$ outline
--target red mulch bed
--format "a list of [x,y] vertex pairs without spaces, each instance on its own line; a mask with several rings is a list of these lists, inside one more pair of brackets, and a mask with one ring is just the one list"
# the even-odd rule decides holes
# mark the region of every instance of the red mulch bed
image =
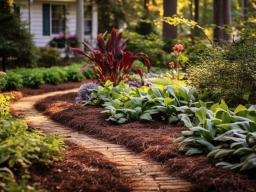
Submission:
[[[116,192],[125,191],[131,191],[130,184],[130,178],[122,176],[119,170],[115,168],[117,165],[111,162],[100,153],[86,149],[73,143],[66,141],[66,142],[69,147],[64,150],[65,157],[62,158],[49,167],[38,165],[31,166],[29,170],[31,177],[29,184],[33,185],[33,183],[39,183],[40,187],[52,192],[54,191],[63,192],[83,191],[90,192],[94,191],[101,192],[111,191]],[[27,88],[23,88],[19,91],[10,91],[2,93],[5,97],[10,92],[16,98],[10,102],[12,102],[26,96],[31,96],[54,91],[58,91],[70,89],[79,88],[82,84],[90,82],[95,82],[95,80],[84,80],[81,82],[69,82],[57,85],[50,85],[48,84],[42,85],[37,89]]]
[[126,124],[117,124],[112,122],[106,121],[107,115],[100,113],[103,109],[92,106],[83,106],[75,103],[76,92],[48,97],[39,101],[35,105],[37,109],[48,115],[54,120],[63,124],[92,136],[115,143],[124,145],[134,151],[142,154],[146,157],[159,161],[165,164],[170,175],[181,177],[195,184],[195,188],[191,191],[256,191],[256,182],[255,171],[239,173],[237,170],[228,170],[214,167],[216,162],[209,162],[205,155],[189,157],[177,151],[177,145],[172,144],[174,139],[180,136],[181,131],[187,129],[180,123],[171,126],[166,122],[162,121],[140,122],[134,122]]
[[29,183],[32,184],[36,182],[40,184],[40,188],[44,188],[51,192],[56,192],[54,191],[63,192],[77,192],[81,191],[92,192],[90,191],[104,192],[109,191],[118,192],[122,191],[123,192],[131,191],[130,186],[130,179],[121,175],[119,170],[116,169],[116,164],[110,162],[100,153],[92,151],[80,146],[70,142],[66,141],[69,147],[64,150],[65,157],[61,158],[60,160],[49,167],[44,166],[40,165],[33,165],[29,170],[31,177]]

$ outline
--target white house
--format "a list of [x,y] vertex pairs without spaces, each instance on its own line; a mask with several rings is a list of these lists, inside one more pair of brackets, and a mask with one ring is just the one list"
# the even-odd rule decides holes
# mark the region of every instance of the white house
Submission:
[[[98,22],[97,5],[91,1],[90,3],[86,3],[82,0],[15,0],[19,3],[26,6],[22,6],[15,8],[15,12],[20,12],[21,16],[21,20],[26,21],[28,25],[30,31],[34,36],[34,41],[37,47],[42,47],[47,46],[47,43],[55,37],[61,32],[66,31],[66,34],[72,35],[76,35],[79,42],[86,41],[95,46],[98,30]],[[80,48],[82,49],[84,45],[80,44]]]

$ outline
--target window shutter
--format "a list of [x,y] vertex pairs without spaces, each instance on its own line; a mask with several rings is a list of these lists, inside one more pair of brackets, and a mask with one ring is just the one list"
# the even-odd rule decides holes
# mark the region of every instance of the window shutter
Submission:
[[50,35],[50,4],[43,4],[43,35]]
[[20,14],[20,7],[14,4],[14,11],[16,14]]

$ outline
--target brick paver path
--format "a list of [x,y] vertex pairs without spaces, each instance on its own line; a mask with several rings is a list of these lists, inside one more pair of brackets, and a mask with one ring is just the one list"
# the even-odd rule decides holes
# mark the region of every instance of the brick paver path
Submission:
[[181,179],[169,176],[164,172],[164,168],[161,164],[156,162],[143,159],[138,155],[120,145],[108,143],[94,138],[89,137],[84,134],[80,134],[76,131],[62,125],[51,120],[39,113],[33,106],[36,101],[47,96],[74,91],[77,91],[77,89],[73,89],[73,90],[54,92],[36,96],[27,97],[23,98],[16,102],[11,104],[12,112],[19,117],[25,118],[26,122],[33,126],[35,128],[41,129],[44,133],[58,133],[62,136],[67,136],[69,140],[79,144],[91,150],[100,152],[108,158],[109,160],[118,164],[117,168],[121,170],[123,174],[129,176],[132,180],[131,186],[133,191],[163,191],[167,192],[169,191],[173,192],[188,191],[191,183],[181,180]]

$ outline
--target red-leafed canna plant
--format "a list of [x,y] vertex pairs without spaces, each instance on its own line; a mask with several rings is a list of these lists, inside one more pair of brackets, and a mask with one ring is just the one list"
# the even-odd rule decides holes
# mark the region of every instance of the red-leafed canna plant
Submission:
[[144,62],[147,67],[148,71],[150,70],[150,62],[147,58],[147,55],[141,52],[134,54],[128,51],[124,51],[128,39],[122,42],[121,43],[122,33],[117,34],[115,28],[113,28],[110,35],[105,48],[104,37],[106,33],[102,36],[97,34],[97,46],[98,50],[94,50],[90,45],[84,42],[82,43],[92,52],[93,56],[92,57],[83,51],[77,48],[71,48],[71,50],[77,54],[86,56],[94,63],[85,65],[78,71],[81,72],[88,69],[88,68],[92,68],[94,72],[98,79],[98,84],[104,86],[106,81],[109,80],[116,85],[120,82],[124,80],[129,80],[129,75],[128,75],[131,70],[136,71],[140,75],[141,79],[143,75],[141,69],[137,68],[133,68],[134,62],[136,59],[143,58]]

